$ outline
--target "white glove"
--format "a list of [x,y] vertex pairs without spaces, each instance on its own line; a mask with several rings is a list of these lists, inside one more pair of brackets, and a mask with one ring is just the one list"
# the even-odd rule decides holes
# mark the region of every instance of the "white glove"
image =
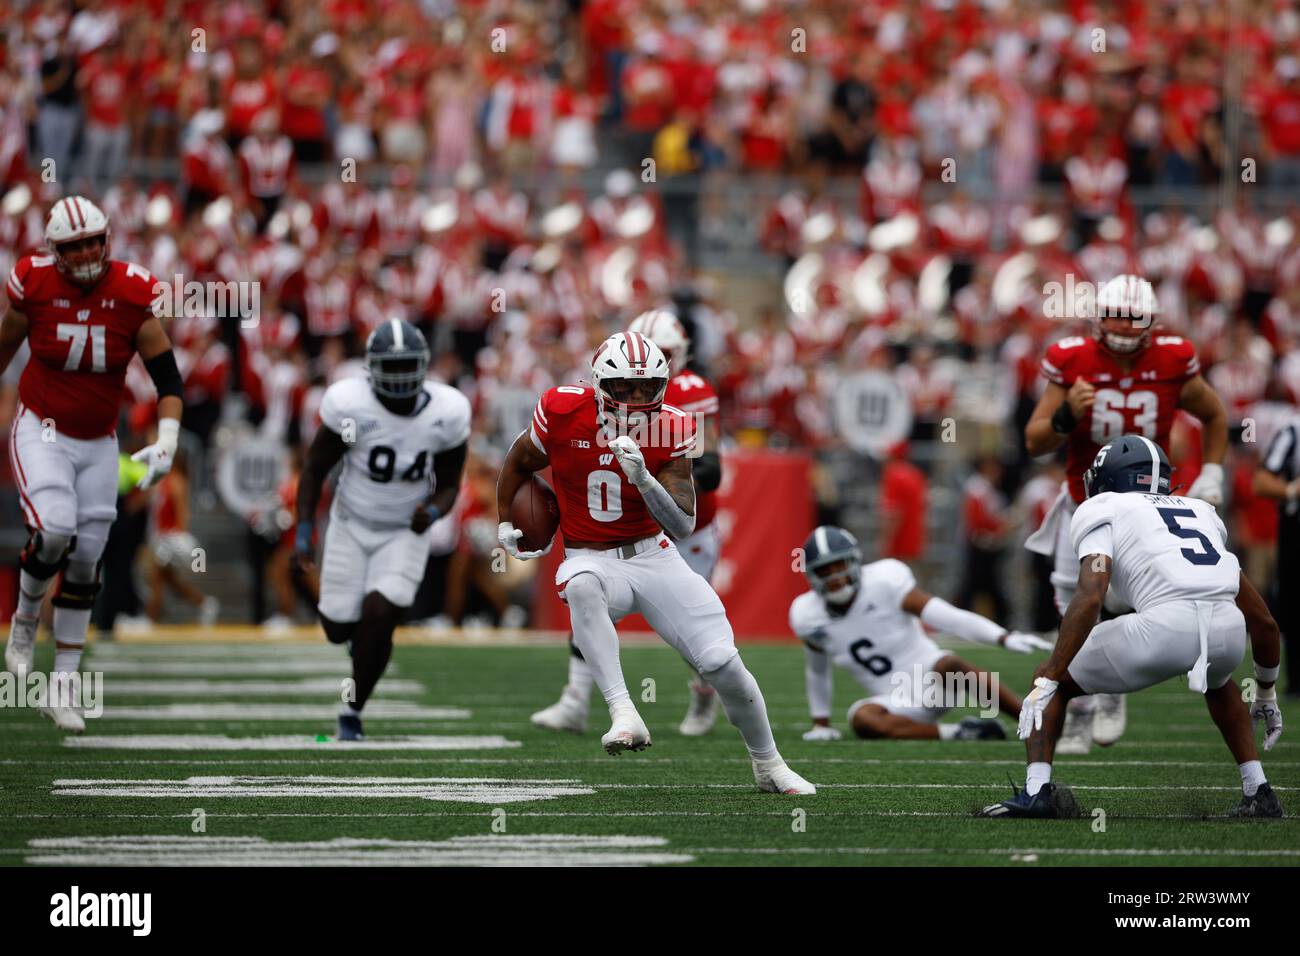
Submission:
[[1224,473],[1221,465],[1213,463],[1205,463],[1196,479],[1186,493],[1187,497],[1199,498],[1217,507],[1223,503],[1223,493]]
[[842,732],[833,727],[819,725],[806,732],[802,736],[802,740],[816,742],[833,741],[840,740],[842,736]]
[[1263,746],[1264,751],[1270,750],[1280,737],[1283,730],[1283,721],[1276,697],[1276,688],[1256,689],[1256,696],[1251,708],[1250,713],[1253,721],[1263,723],[1265,731]]
[[179,421],[171,418],[161,418],[158,423],[157,442],[139,450],[130,457],[133,462],[147,462],[147,472],[135,486],[139,489],[146,489],[158,483],[171,469],[175,455],[179,433]]
[[616,457],[620,466],[630,482],[635,486],[640,487],[650,477],[645,462],[644,455],[634,441],[629,436],[618,436],[610,441],[608,446]]
[[498,526],[498,541],[508,554],[520,560],[528,560],[537,558],[548,554],[553,544],[553,539],[545,549],[537,551],[520,551],[517,544],[524,534],[522,530],[514,528],[511,522],[501,522]]
[[1035,687],[1024,700],[1019,717],[1018,735],[1020,739],[1027,739],[1035,729],[1041,729],[1043,712],[1058,688],[1058,682],[1042,677],[1035,679]]
[[1003,644],[1005,648],[1013,652],[1027,654],[1037,650],[1050,652],[1054,648],[1051,643],[1034,635],[1021,632],[1009,632],[1005,637]]

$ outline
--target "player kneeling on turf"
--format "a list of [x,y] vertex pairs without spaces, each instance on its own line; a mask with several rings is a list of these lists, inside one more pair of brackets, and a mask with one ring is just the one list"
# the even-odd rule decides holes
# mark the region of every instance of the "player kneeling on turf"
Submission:
[[[1020,737],[1027,740],[1027,784],[1009,800],[983,809],[981,816],[1054,817],[1078,815],[1077,804],[1067,790],[1051,784],[1051,763],[1068,702],[1082,694],[1135,692],[1186,672],[1191,690],[1204,694],[1208,709],[1239,767],[1244,797],[1228,814],[1239,817],[1282,817],[1282,805],[1265,778],[1254,741],[1252,720],[1264,722],[1266,751],[1280,738],[1283,726],[1274,688],[1280,660],[1280,638],[1277,624],[1225,545],[1226,531],[1213,506],[1201,500],[1170,495],[1170,465],[1163,451],[1152,440],[1127,434],[1100,449],[1084,478],[1086,497],[1071,519],[1070,541],[1080,563],[1077,590],[1068,607],[1052,657],[1039,668],[1020,716]],[[1247,632],[1252,644],[1259,690],[1249,711],[1231,675],[1244,657]],[[1097,625],[1108,590],[1136,611]]]
[[[1051,649],[1051,644],[1031,635],[1012,633],[981,616],[958,608],[917,588],[911,570],[902,562],[888,558],[865,565],[855,537],[841,527],[821,526],[812,533],[804,544],[805,573],[813,590],[798,596],[790,606],[790,627],[805,644],[807,696],[814,726],[802,738],[811,741],[839,740],[841,733],[829,724],[832,689],[832,662],[848,670],[871,695],[852,704],[847,719],[857,736],[869,739],[1006,739],[998,721],[969,716],[956,725],[938,722],[957,700],[930,700],[925,687],[943,687],[950,677],[964,687],[988,685],[989,674],[943,650],[925,634],[921,624],[976,642],[1002,646],[1021,653]],[[1005,688],[997,687],[998,708],[1010,717],[1020,714],[1021,700]]]
[[326,477],[341,459],[344,463],[331,508],[320,571],[319,616],[329,642],[351,645],[354,699],[345,702],[338,717],[339,740],[363,740],[360,714],[391,657],[394,629],[412,604],[426,567],[431,525],[452,508],[458,491],[470,432],[470,406],[465,396],[451,386],[425,380],[430,354],[422,333],[408,322],[395,318],[377,326],[365,346],[369,380],[355,376],[331,385],[321,400],[321,425],[308,452],[298,489],[295,559],[300,574],[311,576],[315,514]]
[[524,531],[510,521],[516,495],[535,472],[551,465],[566,555],[556,573],[556,585],[569,608],[574,641],[589,666],[609,708],[612,725],[601,741],[608,754],[649,747],[652,738],[629,695],[620,664],[616,621],[636,611],[717,691],[727,716],[744,738],[760,790],[790,794],[813,794],[816,789],[787,766],[778,753],[759,686],[740,659],[722,602],[706,581],[685,563],[673,541],[689,537],[695,528],[695,488],[692,475],[693,421],[679,409],[663,403],[670,366],[660,348],[638,332],[615,333],[600,346],[592,360],[592,386],[561,385],[542,394],[529,429],[514,440],[498,481],[499,540],[510,555],[528,560],[546,551],[519,551]]

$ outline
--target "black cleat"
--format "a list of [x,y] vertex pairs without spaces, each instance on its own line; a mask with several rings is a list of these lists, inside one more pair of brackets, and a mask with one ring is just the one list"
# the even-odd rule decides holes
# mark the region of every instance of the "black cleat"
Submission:
[[1048,782],[1032,797],[1013,785],[1013,797],[1009,800],[986,807],[976,815],[982,817],[1010,817],[1034,819],[1073,819],[1080,815],[1078,803],[1071,790]]
[[969,716],[961,719],[958,725],[957,740],[1006,740],[1006,731],[997,719],[986,719],[973,716]]
[[1243,796],[1239,804],[1228,811],[1227,816],[1238,818],[1284,818],[1284,813],[1279,799],[1268,783],[1262,783],[1253,796]]
[[361,741],[365,739],[360,715],[339,714],[338,719],[338,728],[337,741]]

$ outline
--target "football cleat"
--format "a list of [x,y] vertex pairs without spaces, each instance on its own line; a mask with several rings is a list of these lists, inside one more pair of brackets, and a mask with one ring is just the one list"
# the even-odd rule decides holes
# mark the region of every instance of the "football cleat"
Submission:
[[217,598],[210,596],[205,596],[198,609],[197,616],[198,626],[206,628],[215,625],[219,617],[220,609],[220,602]]
[[365,739],[360,715],[348,714],[338,714],[337,741],[361,741]]
[[51,719],[58,728],[76,734],[82,734],[85,730],[85,722],[79,708],[71,706],[45,706],[40,709],[41,714]]
[[753,762],[755,780],[760,791],[790,795],[815,795],[817,791],[814,785],[807,781],[788,767],[780,756],[770,760]]
[[1007,736],[1005,730],[998,720],[968,716],[961,719],[956,736],[956,740],[1005,740]]
[[686,736],[704,736],[712,730],[716,722],[719,704],[717,693],[713,688],[701,681],[692,680],[689,685],[690,689],[690,701],[687,713],[679,727],[679,732]]
[[1047,782],[1031,798],[1025,790],[1013,786],[1013,797],[1009,800],[985,807],[976,815],[980,817],[1010,817],[1028,819],[1073,819],[1081,815],[1078,804],[1071,789]]
[[1123,734],[1126,726],[1126,695],[1120,694],[1094,694],[1095,700],[1094,719],[1092,725],[1092,740],[1101,746],[1109,746],[1118,741]]
[[566,688],[560,699],[554,704],[531,715],[530,720],[533,725],[548,730],[581,734],[587,730],[588,708],[577,700]]
[[610,713],[612,724],[611,729],[602,736],[602,746],[609,755],[617,755],[627,750],[640,751],[652,745],[651,736],[644,722],[629,699],[611,706]]
[[1085,755],[1091,750],[1095,701],[1091,698],[1075,698],[1068,703],[1061,735],[1056,744],[1055,751],[1056,755]]
[[1284,818],[1284,813],[1279,799],[1268,783],[1262,783],[1253,796],[1243,796],[1239,804],[1228,811],[1227,816],[1235,818]]
[[7,670],[19,678],[24,678],[31,669],[33,658],[38,619],[13,614],[10,633],[6,646],[4,659]]

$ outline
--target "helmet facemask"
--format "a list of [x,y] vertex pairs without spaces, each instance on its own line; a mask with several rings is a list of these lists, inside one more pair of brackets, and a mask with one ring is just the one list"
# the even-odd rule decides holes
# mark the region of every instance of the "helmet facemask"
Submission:
[[662,406],[668,382],[667,377],[602,378],[596,393],[598,408],[601,415],[623,429],[648,426],[652,418]]
[[852,602],[857,593],[861,577],[861,566],[860,559],[856,554],[830,554],[806,570],[806,575],[814,590],[829,603],[839,606],[845,606]]
[[372,389],[380,396],[393,399],[406,399],[418,394],[425,380],[429,362],[428,352],[374,354],[367,356],[367,365]]
[[[1149,340],[1150,317],[1134,316],[1104,315],[1097,320],[1097,334],[1102,345],[1111,352],[1122,355],[1130,355],[1135,354],[1145,348]],[[1135,329],[1139,334],[1129,334]]]
[[56,267],[71,280],[81,285],[91,285],[98,281],[106,272],[109,260],[109,235],[106,229],[103,233],[78,238],[54,245],[50,245],[50,250],[55,259]]

